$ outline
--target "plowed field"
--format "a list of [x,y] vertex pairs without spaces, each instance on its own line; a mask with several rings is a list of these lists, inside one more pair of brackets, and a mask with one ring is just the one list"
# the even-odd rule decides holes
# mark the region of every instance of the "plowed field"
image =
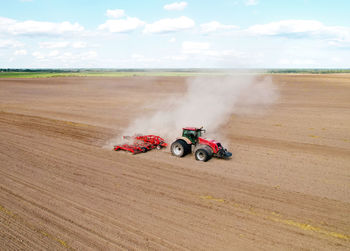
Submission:
[[146,104],[185,92],[186,77],[145,77],[109,78],[92,77],[33,79],[0,79],[0,250],[126,250],[141,249],[164,250],[273,250],[307,249],[318,250],[350,250],[350,75],[273,75],[273,81],[278,87],[281,98],[262,115],[234,115],[222,129],[226,146],[234,155],[230,160],[213,159],[205,163],[196,161],[193,155],[175,159],[167,150],[156,151],[135,155],[103,148],[107,141],[118,134],[139,115],[154,108]]

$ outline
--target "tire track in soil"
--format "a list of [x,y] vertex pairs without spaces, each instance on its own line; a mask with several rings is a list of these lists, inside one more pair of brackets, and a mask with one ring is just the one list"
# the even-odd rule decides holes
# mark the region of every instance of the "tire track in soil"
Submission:
[[[120,242],[116,241],[105,236],[89,228],[79,224],[68,218],[45,207],[23,197],[15,193],[0,186],[0,190],[4,191],[13,197],[17,198],[17,199],[41,210],[50,216],[44,221],[49,221],[49,225],[55,225],[62,230],[66,231],[70,228],[64,227],[67,225],[72,224],[84,231],[97,236],[98,237],[109,243],[113,243],[116,247],[121,248],[127,250],[133,247],[138,246],[139,248],[143,247],[145,243],[138,243],[133,239],[129,238],[133,235],[137,237],[137,236],[141,235],[146,235],[147,240],[154,242],[170,249],[179,248],[177,245],[168,243],[153,236],[147,236],[148,234],[143,233],[143,232],[126,225],[120,225],[115,219],[107,217],[93,210],[79,205],[71,201],[57,196],[52,193],[47,193],[46,190],[42,189],[37,186],[24,181],[17,178],[8,174],[2,173],[3,177],[9,178],[14,182],[19,183],[36,191],[42,196],[47,196],[55,199],[56,201],[60,201],[71,207],[73,207],[79,211],[82,212],[92,218],[98,219],[102,222],[108,222],[119,229],[121,237],[119,238]],[[53,217],[64,221],[66,224],[59,225],[53,221]],[[53,239],[61,243],[66,243],[60,239],[54,238]],[[129,244],[122,244],[121,242],[125,242]],[[39,217],[42,213],[36,216]],[[135,244],[130,246],[130,243]],[[80,238],[85,235],[81,235]]]

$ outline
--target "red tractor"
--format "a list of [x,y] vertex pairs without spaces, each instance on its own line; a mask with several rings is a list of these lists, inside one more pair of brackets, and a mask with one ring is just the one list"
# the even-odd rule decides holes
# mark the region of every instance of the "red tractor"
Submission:
[[220,143],[214,140],[209,140],[201,137],[202,133],[206,131],[202,128],[187,127],[183,129],[182,137],[177,138],[176,141],[171,144],[171,151],[173,155],[179,157],[183,157],[189,153],[194,152],[196,160],[203,161],[205,162],[209,160],[213,157],[224,158],[226,159],[231,157],[232,153],[227,151]]

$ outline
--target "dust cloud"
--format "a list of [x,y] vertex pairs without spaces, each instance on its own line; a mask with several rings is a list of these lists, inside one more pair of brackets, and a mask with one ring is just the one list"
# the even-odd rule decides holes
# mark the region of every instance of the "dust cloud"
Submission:
[[[250,74],[239,75],[238,74],[219,77],[203,77],[189,78],[187,81],[187,91],[181,96],[177,95],[171,96],[164,102],[156,105],[154,114],[141,117],[136,119],[123,131],[123,135],[148,134],[155,134],[164,138],[169,142],[181,135],[182,128],[188,126],[195,127],[199,127],[203,126],[208,132],[208,136],[218,136],[217,131],[222,126],[229,121],[231,115],[238,114],[259,114],[276,101],[278,97],[278,92],[276,87],[270,77],[258,76]],[[121,139],[121,135],[110,141],[108,145],[119,144]]]

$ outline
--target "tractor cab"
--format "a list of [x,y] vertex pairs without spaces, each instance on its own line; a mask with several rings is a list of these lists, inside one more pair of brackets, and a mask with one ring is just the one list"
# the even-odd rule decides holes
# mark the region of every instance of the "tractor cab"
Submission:
[[198,138],[201,137],[201,133],[206,131],[201,127],[202,128],[189,127],[185,127],[187,128],[183,128],[183,131],[182,136],[187,138],[194,144],[198,143]]

